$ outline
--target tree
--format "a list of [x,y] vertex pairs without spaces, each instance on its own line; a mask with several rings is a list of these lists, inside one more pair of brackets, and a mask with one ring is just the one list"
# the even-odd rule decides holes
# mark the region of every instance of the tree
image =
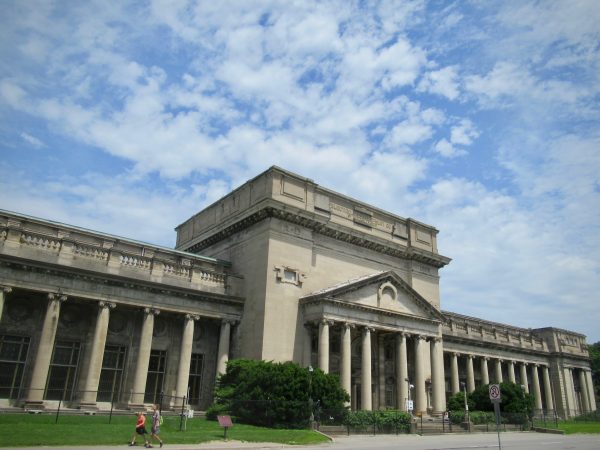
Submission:
[[349,396],[340,386],[337,377],[327,374],[317,369],[312,372],[291,362],[281,363],[240,359],[228,361],[226,373],[219,377],[215,393],[215,402],[207,412],[207,418],[213,418],[218,414],[226,412],[232,415],[240,422],[262,426],[277,427],[301,428],[308,426],[313,406],[318,405],[321,410],[343,410],[345,402],[349,400]]
[[[465,411],[464,394],[463,390],[459,392],[449,397],[447,404],[447,411]],[[473,399],[467,394],[467,402],[469,410],[473,410],[475,406]]]
[[593,380],[594,390],[596,397],[600,396],[600,342],[596,342],[596,343],[589,345],[588,349],[591,361],[592,376]]
[[[533,396],[525,392],[523,388],[519,385],[511,382],[500,383],[501,401],[500,407],[502,412],[511,413],[523,413],[529,415],[533,412],[534,406],[534,401]],[[493,411],[494,407],[489,397],[489,385],[482,385],[477,388],[469,395],[472,399],[474,403],[474,409],[480,411]]]

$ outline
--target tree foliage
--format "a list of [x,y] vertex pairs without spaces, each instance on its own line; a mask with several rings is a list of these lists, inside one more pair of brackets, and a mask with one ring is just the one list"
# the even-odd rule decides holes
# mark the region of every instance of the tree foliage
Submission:
[[[500,386],[502,400],[500,406],[502,412],[507,413],[521,413],[530,415],[533,411],[534,405],[534,401],[533,396],[525,392],[523,388],[519,385],[511,382],[502,382]],[[494,411],[493,404],[489,398],[489,385],[482,385],[467,395],[467,399],[470,411]],[[449,398],[447,408],[450,411],[460,411],[464,410],[464,394],[460,392]]]
[[592,377],[593,379],[594,389],[596,396],[600,396],[600,342],[596,342],[596,343],[589,345],[588,349],[591,360]]
[[[465,392],[461,391],[453,395],[448,398],[447,407],[447,411],[462,411],[465,409],[464,398],[464,393]],[[467,402],[469,410],[473,410],[475,406],[473,399],[467,394]]]
[[209,418],[227,412],[240,422],[262,426],[277,427],[302,428],[308,426],[312,411],[325,410],[344,410],[344,402],[349,401],[349,396],[340,386],[337,377],[316,369],[312,372],[291,362],[281,363],[239,359],[228,361],[226,372],[218,378],[215,394],[215,402],[206,413]]

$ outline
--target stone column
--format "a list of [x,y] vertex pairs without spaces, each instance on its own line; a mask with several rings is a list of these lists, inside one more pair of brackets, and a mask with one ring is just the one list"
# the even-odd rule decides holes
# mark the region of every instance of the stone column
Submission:
[[513,383],[516,383],[516,380],[514,366],[514,361],[512,360],[511,359],[508,363],[508,371],[509,381]]
[[467,389],[468,393],[474,392],[475,388],[474,367],[473,366],[473,355],[467,355],[467,361],[466,359],[467,369]]
[[[193,341],[195,321],[200,319],[198,315],[186,314],[184,318],[184,326],[183,326],[177,377],[174,405],[181,407],[183,403],[183,398],[187,396],[188,392],[189,379],[189,375],[193,345]],[[222,321],[221,326],[221,334],[219,343],[218,360],[217,372],[221,366],[221,345],[226,344],[229,348],[229,335],[225,339],[224,335],[224,328],[229,333],[230,331],[230,325],[228,321]],[[228,342],[223,342],[224,340]]]
[[455,351],[450,354],[451,362],[451,386],[452,394],[457,394],[460,390],[459,372],[458,367],[458,355]]
[[581,369],[577,369],[581,394],[582,406],[583,413],[587,413],[590,412],[590,408],[589,395],[587,387],[587,384],[584,371]]
[[371,329],[365,326],[362,331],[362,360],[361,375],[361,398],[362,410],[372,410],[372,390],[371,385],[372,381],[371,376]]
[[397,376],[396,380],[397,402],[397,408],[403,411],[407,411],[408,390],[409,388],[407,356],[406,338],[406,334],[402,333],[396,334],[396,364]]
[[425,382],[424,357],[423,358],[424,336],[416,336],[414,340],[415,356],[415,379],[414,384],[415,388],[415,412],[424,412],[427,408],[427,396]]
[[[217,376],[225,373],[226,369],[226,365],[229,358],[231,327],[232,321],[223,319],[221,323],[220,335],[218,349],[217,372]],[[192,328],[193,330],[193,323]],[[191,358],[191,352],[190,355]]]
[[312,325],[309,323],[305,323],[304,326],[305,334],[304,332],[303,355],[303,359],[304,367],[308,367],[311,366],[312,360]]
[[102,366],[109,321],[109,314],[110,310],[115,308],[115,303],[101,301],[98,304],[98,310],[92,345],[89,352],[88,367],[88,373],[84,385],[84,391],[80,403],[80,407],[85,408],[95,408],[97,398],[99,382]]
[[520,366],[520,381],[526,393],[529,393],[528,379],[527,374],[527,363],[523,362],[522,362]]
[[543,406],[542,405],[541,391],[540,387],[538,369],[538,365],[533,363],[532,368],[532,378],[533,392],[535,399],[535,408],[538,410],[542,410]]
[[432,338],[430,345],[432,388],[432,407],[434,413],[440,413],[446,410],[444,365],[442,343],[441,338]]
[[0,286],[0,321],[1,323],[4,306],[5,300],[6,295],[10,293],[12,291],[11,287],[4,286]]
[[43,401],[50,364],[54,346],[61,305],[66,299],[66,296],[51,293],[47,295],[49,300],[41,332],[36,354],[30,386],[25,404],[27,408],[43,408]]
[[151,350],[154,324],[154,316],[159,314],[161,311],[150,308],[144,308],[144,315],[141,333],[140,337],[139,346],[131,398],[129,405],[130,409],[143,407],[149,362]]
[[575,400],[575,396],[574,385],[571,368],[565,367],[563,372],[565,381],[565,394],[567,401],[567,416],[571,417],[576,414],[577,408],[577,404]]
[[543,366],[542,371],[546,403],[546,411],[554,411],[554,404],[552,392],[552,388],[549,375],[549,370],[548,366]]
[[379,392],[377,409],[385,409],[385,352],[383,335],[380,333],[378,333],[378,394]]
[[597,410],[597,407],[594,392],[594,387],[593,383],[591,370],[586,370],[585,372],[586,376],[588,392],[588,394],[590,401],[590,411],[593,412]]
[[351,388],[351,325],[348,323],[343,323],[341,331],[341,356],[340,379],[341,387],[350,395],[352,395]]
[[502,360],[496,358],[495,363],[495,382],[499,384],[503,382],[502,369]]
[[319,322],[319,343],[318,356],[319,368],[325,373],[329,373],[329,322],[324,319]]
[[489,379],[489,375],[488,366],[487,362],[489,358],[487,357],[481,357],[481,365],[480,369],[481,371],[482,383],[483,385],[487,385],[490,383]]

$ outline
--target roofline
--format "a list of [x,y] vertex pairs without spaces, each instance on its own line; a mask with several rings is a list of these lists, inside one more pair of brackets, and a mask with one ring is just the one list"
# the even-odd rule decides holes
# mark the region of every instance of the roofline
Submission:
[[402,221],[409,221],[434,230],[436,234],[440,231],[435,227],[410,217],[404,217],[344,194],[325,187],[317,183],[312,179],[298,174],[275,165],[272,166],[250,179],[246,181],[228,193],[212,203],[206,206],[175,227],[175,230],[177,230],[191,219],[206,210],[214,206],[224,199],[230,196],[248,184],[270,172],[278,172],[317,186],[321,190],[330,194],[344,198],[359,205],[382,214],[390,216]]
[[30,221],[35,221],[44,224],[50,224],[54,226],[80,232],[90,233],[123,242],[142,246],[146,248],[151,248],[195,259],[199,259],[228,267],[231,267],[231,262],[215,258],[200,255],[172,248],[119,236],[93,230],[48,219],[44,219],[37,217],[2,209],[0,209],[0,214],[16,217]]

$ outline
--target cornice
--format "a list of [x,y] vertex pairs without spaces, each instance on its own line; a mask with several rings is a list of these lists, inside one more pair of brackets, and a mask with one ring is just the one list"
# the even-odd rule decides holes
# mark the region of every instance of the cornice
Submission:
[[77,268],[65,268],[61,266],[46,265],[42,263],[14,259],[3,255],[0,259],[0,266],[10,267],[17,270],[26,271],[47,275],[54,275],[66,278],[79,279],[109,286],[118,287],[140,291],[177,297],[200,301],[206,301],[223,304],[227,304],[239,307],[243,307],[244,303],[244,298],[209,292],[204,292],[192,289],[180,288],[150,281],[146,281],[134,279],[130,279],[108,274],[102,274]]
[[425,323],[439,325],[441,322],[437,320],[420,316],[382,309],[360,304],[341,301],[330,298],[307,298],[299,300],[300,305],[304,307],[311,305],[319,305],[317,304],[332,305],[342,308],[356,310],[374,314],[411,320],[423,322]]
[[552,356],[552,353],[546,350],[541,349],[523,348],[519,346],[501,343],[456,336],[442,333],[442,337],[444,342],[467,345],[474,347],[483,348],[515,352],[517,351],[524,354]]
[[187,252],[197,253],[210,246],[227,238],[240,231],[268,218],[275,218],[307,228],[324,236],[372,250],[377,252],[395,257],[417,261],[440,268],[448,264],[452,260],[444,256],[412,247],[397,246],[376,237],[332,223],[325,217],[321,217],[304,212],[296,208],[270,201],[266,206],[240,219],[211,235],[194,243],[186,248]]

